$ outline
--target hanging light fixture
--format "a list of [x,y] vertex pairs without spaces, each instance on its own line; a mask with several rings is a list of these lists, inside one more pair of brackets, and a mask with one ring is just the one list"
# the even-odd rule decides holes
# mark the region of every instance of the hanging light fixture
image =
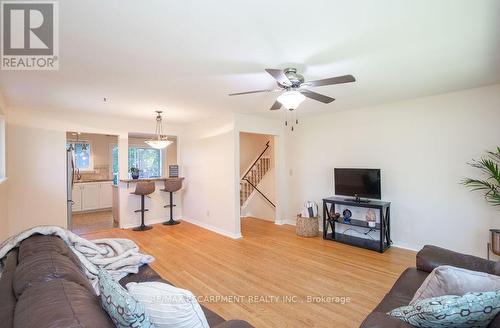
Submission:
[[156,137],[145,142],[147,144],[153,148],[157,149],[161,149],[165,148],[173,142],[166,139],[168,138],[163,134],[162,118],[161,115],[162,111],[156,111],[157,114],[156,119],[156,126],[155,133]]
[[283,105],[286,109],[291,110],[297,109],[300,104],[305,100],[305,96],[301,93],[298,91],[294,90],[290,90],[285,92],[278,97],[277,101]]

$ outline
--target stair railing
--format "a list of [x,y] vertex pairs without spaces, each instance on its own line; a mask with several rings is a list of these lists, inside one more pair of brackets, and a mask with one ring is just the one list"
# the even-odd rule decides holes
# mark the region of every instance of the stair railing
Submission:
[[249,184],[274,207],[276,207],[276,205],[263,193],[257,187],[257,186],[252,183],[247,177],[249,174],[258,163],[263,156],[265,152],[269,149],[270,145],[268,140],[264,149],[247,171],[243,176],[241,180],[245,181]]

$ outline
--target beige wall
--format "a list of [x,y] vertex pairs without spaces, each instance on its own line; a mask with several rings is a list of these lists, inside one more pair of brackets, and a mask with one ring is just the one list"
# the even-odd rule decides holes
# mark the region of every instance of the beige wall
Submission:
[[29,127],[15,123],[8,123],[7,130],[7,166],[9,183],[8,188],[8,204],[9,230],[10,234],[15,233],[35,225],[49,224],[66,227],[66,157],[65,153],[66,136],[64,131],[57,131],[40,128]]
[[5,181],[1,182],[0,183],[0,241],[3,241],[9,234],[8,208],[7,205],[8,205],[7,192],[8,184],[8,180]]
[[0,93],[0,241],[4,240],[8,235],[9,228],[8,215],[8,209],[7,192],[8,180],[6,180],[6,163],[5,159],[6,151],[5,147],[6,147],[5,139],[6,131],[5,117],[6,109],[6,103],[1,92]]
[[294,141],[289,143],[290,168],[288,185],[291,190],[290,219],[294,223],[293,214],[298,213],[305,200],[312,200],[321,204],[322,198],[333,194],[333,168],[338,167],[357,167],[380,168],[382,177],[382,198],[391,202],[392,239],[397,246],[419,249],[426,244],[433,244],[485,257],[488,229],[500,227],[499,211],[488,205],[480,194],[471,192],[460,184],[461,178],[478,175],[478,171],[468,166],[466,162],[483,155],[485,150],[494,149],[500,143],[500,85],[486,87],[468,90],[356,110],[343,111],[304,119],[290,138]]

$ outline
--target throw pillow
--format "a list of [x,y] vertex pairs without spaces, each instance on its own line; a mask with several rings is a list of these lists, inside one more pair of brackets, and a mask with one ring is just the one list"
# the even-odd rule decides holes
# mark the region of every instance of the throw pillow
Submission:
[[469,293],[462,296],[449,295],[431,298],[418,301],[413,305],[400,307],[387,313],[392,316],[416,327],[422,327],[426,328],[435,327],[450,327],[459,328],[482,327],[487,327],[500,310],[500,291],[495,292]]
[[500,276],[493,275],[482,272],[473,271],[461,268],[450,266],[439,266],[432,271],[415,294],[409,305],[414,305],[418,300],[447,295],[463,295],[470,292],[483,292],[495,290],[500,290]]
[[203,311],[192,293],[186,290],[178,288],[168,284],[159,282],[151,282],[137,283],[131,282],[126,285],[129,292],[140,302],[144,305],[155,327],[160,328],[209,328],[208,323]]
[[113,321],[116,327],[123,328],[155,328],[145,311],[144,307],[122,287],[118,284],[106,270],[99,268],[98,279],[98,283],[100,294],[101,304]]

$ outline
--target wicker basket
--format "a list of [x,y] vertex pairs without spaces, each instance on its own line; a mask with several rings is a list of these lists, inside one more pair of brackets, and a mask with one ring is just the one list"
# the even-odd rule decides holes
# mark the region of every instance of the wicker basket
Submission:
[[300,215],[297,216],[296,227],[296,233],[298,236],[305,237],[315,237],[319,235],[319,221],[318,217],[307,218]]

